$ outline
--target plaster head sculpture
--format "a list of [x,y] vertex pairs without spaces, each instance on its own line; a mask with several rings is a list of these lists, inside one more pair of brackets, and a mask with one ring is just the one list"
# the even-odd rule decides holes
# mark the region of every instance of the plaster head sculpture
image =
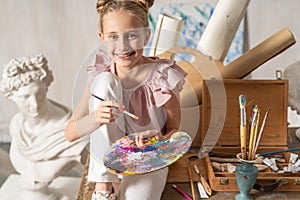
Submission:
[[79,162],[86,143],[82,141],[68,142],[64,135],[64,128],[71,115],[70,109],[52,100],[47,98],[48,87],[53,80],[52,72],[48,67],[46,58],[42,55],[38,55],[31,57],[24,57],[13,59],[4,67],[2,79],[0,83],[0,89],[4,96],[14,102],[18,108],[19,112],[11,119],[9,131],[11,135],[10,159],[17,172],[21,174],[21,185],[27,195],[21,194],[24,196],[33,195],[31,199],[64,199],[67,197],[53,194],[48,191],[48,186],[55,178],[59,176]]
[[[284,79],[287,79],[289,82],[288,103],[288,104],[292,110],[296,111],[299,116],[300,112],[300,68],[300,61],[298,61],[294,63],[285,68],[283,75]],[[300,129],[297,129],[295,135],[296,133],[296,137],[300,140]]]
[[43,55],[39,55],[34,57],[23,57],[11,60],[5,67],[3,73],[3,78],[1,82],[1,90],[5,97],[6,97],[14,102],[22,114],[27,117],[31,117],[35,118],[42,114],[46,106],[42,106],[47,103],[46,96],[49,86],[53,80],[52,71],[48,68],[46,59]]

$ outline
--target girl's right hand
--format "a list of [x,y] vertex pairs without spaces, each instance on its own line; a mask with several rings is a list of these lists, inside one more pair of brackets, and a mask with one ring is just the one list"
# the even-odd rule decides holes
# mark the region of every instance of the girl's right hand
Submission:
[[119,108],[122,108],[122,106],[118,103],[115,101],[101,101],[98,107],[95,111],[96,122],[100,124],[105,124],[113,122],[119,117],[120,113],[121,113]]

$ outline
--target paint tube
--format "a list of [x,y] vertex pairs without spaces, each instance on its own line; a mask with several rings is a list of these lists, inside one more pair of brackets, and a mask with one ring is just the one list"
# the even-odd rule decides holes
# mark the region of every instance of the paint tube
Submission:
[[266,158],[264,160],[263,158],[263,163],[267,165],[269,167],[274,171],[277,172],[279,170],[277,166],[276,167],[276,163],[275,158],[270,158],[272,159]]
[[300,165],[300,159],[298,159],[296,163],[294,165],[295,167],[299,167]]
[[289,166],[285,166],[284,168],[283,166],[283,171],[286,172],[291,172],[291,170]]
[[209,198],[209,196],[207,195],[203,186],[199,181],[197,185],[198,187],[199,193],[201,198]]
[[227,164],[227,171],[230,173],[234,173],[236,170],[236,166],[232,165],[234,164],[228,163]]
[[[300,160],[296,160],[298,161],[293,164],[291,163],[288,164],[288,172],[290,172],[295,173],[299,171],[300,161]],[[290,159],[290,162],[294,162],[295,161]]]
[[298,158],[298,154],[291,153],[290,156],[290,158],[289,163],[294,164],[295,164]]

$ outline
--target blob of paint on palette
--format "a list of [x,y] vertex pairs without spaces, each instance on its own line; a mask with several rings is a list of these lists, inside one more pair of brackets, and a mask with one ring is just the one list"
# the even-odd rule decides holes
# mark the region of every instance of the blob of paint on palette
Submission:
[[165,141],[157,141],[154,137],[150,138],[143,149],[136,147],[135,142],[135,134],[129,135],[122,138],[113,143],[106,153],[103,160],[105,165],[109,171],[116,174],[129,175],[142,174],[147,173],[161,169],[168,166],[176,161],[184,155],[188,151],[191,146],[192,141],[190,136],[184,132],[177,132],[172,135],[170,139]]

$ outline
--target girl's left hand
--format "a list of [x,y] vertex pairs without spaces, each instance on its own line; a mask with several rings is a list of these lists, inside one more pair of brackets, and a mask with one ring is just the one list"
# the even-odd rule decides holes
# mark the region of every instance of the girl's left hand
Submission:
[[160,133],[162,132],[155,130],[148,130],[146,131],[137,133],[136,135],[135,142],[138,148],[142,148],[145,147],[145,143],[144,139],[150,138],[152,137],[156,137],[154,138],[158,141],[164,141],[168,139]]

